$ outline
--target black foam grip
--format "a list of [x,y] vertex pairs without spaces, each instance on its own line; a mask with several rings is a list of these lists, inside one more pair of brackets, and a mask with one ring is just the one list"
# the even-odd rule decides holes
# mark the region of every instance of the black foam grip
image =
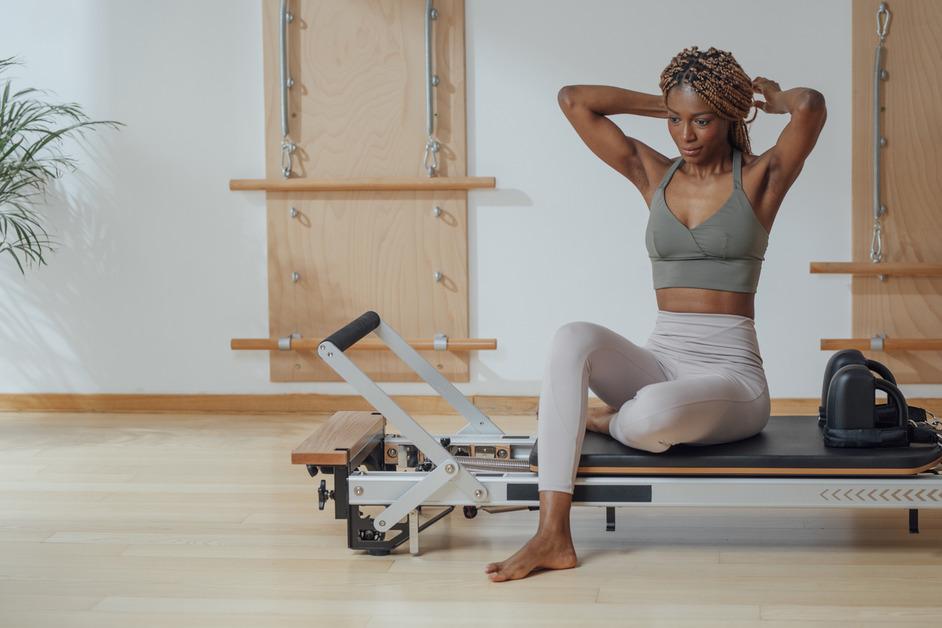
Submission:
[[345,326],[324,339],[325,342],[331,342],[342,352],[379,327],[381,321],[379,315],[373,311],[368,311]]

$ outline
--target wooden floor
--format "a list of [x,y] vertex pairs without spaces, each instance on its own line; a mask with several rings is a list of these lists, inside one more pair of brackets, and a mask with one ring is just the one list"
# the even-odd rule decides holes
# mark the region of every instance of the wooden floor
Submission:
[[[909,535],[905,511],[619,509],[616,532],[605,532],[604,509],[578,508],[573,513],[573,531],[580,567],[508,583],[490,583],[482,571],[487,562],[505,558],[532,536],[539,513],[526,511],[463,518],[459,509],[421,534],[421,556],[411,557],[405,545],[388,557],[372,557],[346,548],[344,522],[316,509],[315,480],[289,461],[290,451],[327,416],[0,414],[0,627],[20,627],[347,626],[497,625],[662,626],[938,626],[942,602],[942,512],[922,511],[920,535]],[[534,417],[494,417],[507,433],[533,433]],[[460,424],[454,417],[422,417],[427,428],[446,434]]]

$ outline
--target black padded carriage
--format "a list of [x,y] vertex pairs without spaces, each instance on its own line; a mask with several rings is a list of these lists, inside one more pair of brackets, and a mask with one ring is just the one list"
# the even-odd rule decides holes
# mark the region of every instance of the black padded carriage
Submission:
[[[753,437],[728,444],[703,446],[677,445],[663,453],[655,454],[628,447],[606,435],[588,431],[584,440],[578,471],[580,475],[622,475],[797,476],[902,476],[915,475],[935,466],[942,460],[942,447],[936,444],[913,444],[907,447],[858,449],[825,447],[816,416],[771,416],[768,424],[761,433]],[[533,447],[529,459],[531,470],[538,471],[538,441]]]

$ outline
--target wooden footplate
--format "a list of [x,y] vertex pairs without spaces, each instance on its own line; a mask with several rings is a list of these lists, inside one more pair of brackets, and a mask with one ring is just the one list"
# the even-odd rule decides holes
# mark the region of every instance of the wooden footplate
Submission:
[[310,436],[292,451],[291,460],[292,464],[332,466],[344,466],[359,458],[364,451],[370,449],[384,437],[385,419],[379,412],[340,411],[334,414]]

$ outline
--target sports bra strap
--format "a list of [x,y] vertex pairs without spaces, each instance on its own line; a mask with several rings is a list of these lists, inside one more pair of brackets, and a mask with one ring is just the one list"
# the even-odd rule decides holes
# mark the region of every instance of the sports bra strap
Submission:
[[[741,152],[738,148],[733,148],[733,161],[732,168],[734,189],[742,190],[742,180],[741,173],[742,165]],[[659,184],[658,189],[664,189],[676,171],[684,161],[682,157],[678,157],[667,171]]]
[[742,190],[741,168],[742,165],[741,152],[738,148],[733,148],[733,178],[734,188],[737,189]]
[[683,162],[682,157],[678,157],[671,166],[665,174],[660,183],[658,187],[659,190],[663,189],[668,183],[676,171],[680,166]]

